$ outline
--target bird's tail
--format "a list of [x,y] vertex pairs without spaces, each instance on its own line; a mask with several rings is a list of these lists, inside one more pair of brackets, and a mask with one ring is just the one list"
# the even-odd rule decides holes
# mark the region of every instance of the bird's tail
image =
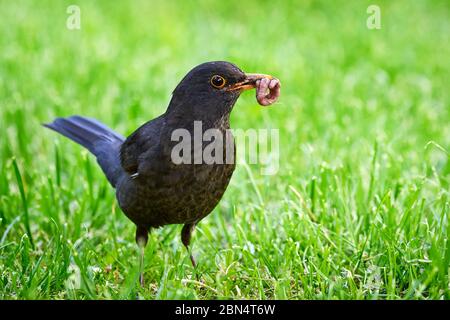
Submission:
[[112,186],[115,187],[118,179],[123,172],[120,161],[120,148],[125,138],[101,123],[94,119],[77,116],[73,116],[66,118],[56,118],[52,123],[44,124],[43,125],[67,137],[88,149],[91,153],[95,155],[99,164]]

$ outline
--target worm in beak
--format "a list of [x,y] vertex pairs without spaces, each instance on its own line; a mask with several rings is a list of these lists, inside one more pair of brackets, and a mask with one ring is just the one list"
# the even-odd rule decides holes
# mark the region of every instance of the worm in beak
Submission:
[[276,102],[280,94],[280,90],[281,86],[280,81],[272,76],[264,74],[255,74],[249,73],[245,75],[245,79],[242,81],[234,84],[229,87],[229,90],[233,91],[238,90],[242,92],[243,91],[255,88],[256,90],[256,96],[257,100],[260,105],[267,106]]

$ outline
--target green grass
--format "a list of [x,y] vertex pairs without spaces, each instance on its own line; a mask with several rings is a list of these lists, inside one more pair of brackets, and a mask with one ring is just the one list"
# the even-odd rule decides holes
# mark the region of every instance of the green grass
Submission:
[[[133,298],[138,294],[147,299],[209,299],[213,298],[276,299],[450,299],[449,189],[450,177],[450,40],[450,7],[448,1],[284,1],[206,1],[150,4],[146,1],[22,1],[0,2],[0,299],[106,299]],[[179,238],[180,225],[167,226],[152,233],[145,257],[145,289],[137,285],[138,250],[134,242],[134,225],[119,211],[113,193],[92,156],[75,144],[39,125],[56,117],[77,114],[95,117],[125,135],[165,110],[171,91],[182,77],[195,64],[216,59],[233,61],[247,71],[278,75],[283,84],[281,101],[271,108],[261,108],[249,92],[241,97],[232,114],[232,128],[280,128],[280,170],[275,176],[262,176],[258,166],[238,166],[225,196],[211,215],[202,221],[193,237],[193,248],[203,283],[199,282]],[[366,29],[366,6],[376,2],[382,9],[382,30]],[[66,30],[67,6],[76,2],[81,8],[81,31]]]

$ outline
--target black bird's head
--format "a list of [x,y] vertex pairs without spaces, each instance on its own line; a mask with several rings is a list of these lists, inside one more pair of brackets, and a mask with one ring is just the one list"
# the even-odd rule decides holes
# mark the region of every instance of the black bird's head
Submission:
[[246,74],[234,64],[223,61],[215,61],[201,64],[193,68],[181,81],[175,89],[167,112],[175,116],[179,119],[183,118],[188,121],[199,120],[212,123],[224,118],[228,119],[230,113],[235,103],[242,92],[249,89],[255,88],[257,81],[265,78],[272,79],[272,77],[264,74]]

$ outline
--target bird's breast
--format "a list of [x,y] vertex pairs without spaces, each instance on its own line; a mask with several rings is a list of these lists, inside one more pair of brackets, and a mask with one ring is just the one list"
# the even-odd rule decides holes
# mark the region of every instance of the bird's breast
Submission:
[[136,179],[127,179],[117,188],[117,196],[120,206],[126,215],[135,223],[156,227],[167,224],[181,224],[198,221],[210,213],[221,199],[229,183],[235,167],[234,164],[218,164],[180,165],[158,176],[150,177],[140,177]]

